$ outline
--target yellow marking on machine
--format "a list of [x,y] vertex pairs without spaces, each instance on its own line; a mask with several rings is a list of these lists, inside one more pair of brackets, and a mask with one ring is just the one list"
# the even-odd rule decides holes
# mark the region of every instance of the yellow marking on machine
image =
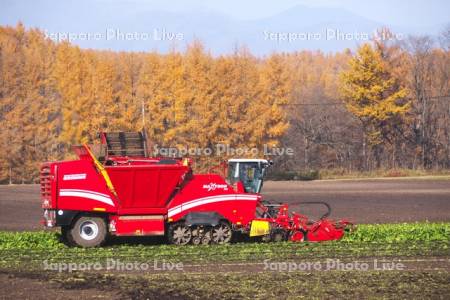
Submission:
[[94,209],[93,207],[93,211],[106,211],[106,209],[104,208],[95,207]]
[[270,233],[270,225],[268,221],[258,220],[253,220],[251,224],[250,235],[251,236],[249,237],[266,235]]
[[112,193],[117,197],[117,194],[115,190],[111,180],[106,170],[103,166],[97,159],[90,150],[90,149],[85,143],[83,146],[91,157],[93,161],[95,166],[97,169],[101,174],[105,180],[107,185],[107,186],[111,192]]

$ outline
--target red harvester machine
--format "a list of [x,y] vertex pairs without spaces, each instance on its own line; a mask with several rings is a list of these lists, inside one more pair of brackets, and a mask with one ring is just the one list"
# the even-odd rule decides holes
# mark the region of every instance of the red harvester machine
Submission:
[[328,219],[329,207],[325,202],[328,212],[316,222],[310,222],[306,216],[296,213],[289,213],[287,204],[274,204],[263,201],[260,193],[263,183],[263,178],[269,162],[263,159],[232,159],[228,161],[228,175],[226,180],[218,174],[193,174],[190,159],[158,158],[148,157],[147,145],[145,135],[140,132],[116,132],[114,133],[99,133],[104,151],[97,159],[86,145],[73,147],[80,158],[74,161],[48,162],[42,164],[40,172],[42,205],[44,212],[44,224],[48,227],[60,226],[62,233],[70,244],[85,247],[92,247],[101,245],[109,235],[124,236],[166,236],[169,242],[175,244],[191,244],[228,243],[232,238],[233,234],[238,233],[252,237],[259,236],[264,240],[321,241],[340,239],[351,224],[346,220],[334,221]]

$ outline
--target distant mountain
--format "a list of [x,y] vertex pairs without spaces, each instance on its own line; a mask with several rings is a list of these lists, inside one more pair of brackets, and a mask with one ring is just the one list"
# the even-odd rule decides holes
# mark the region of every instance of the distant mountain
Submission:
[[[14,25],[20,20],[28,27],[38,27],[50,34],[52,38],[63,37],[65,33],[71,33],[73,38],[72,42],[86,48],[106,49],[132,51],[146,51],[153,50],[165,52],[172,48],[184,49],[185,45],[194,39],[200,39],[213,54],[229,53],[240,45],[246,45],[254,54],[263,55],[275,51],[292,51],[306,49],[319,49],[326,52],[344,50],[365,42],[378,27],[387,26],[404,36],[414,33],[424,33],[415,28],[398,28],[370,20],[343,9],[333,8],[312,8],[304,6],[297,6],[269,17],[250,21],[237,20],[222,14],[205,10],[178,12],[170,12],[153,9],[150,5],[140,6],[119,2],[108,2],[80,0],[58,1],[44,0],[30,9],[34,2],[4,0],[1,5],[0,14],[0,25]],[[443,28],[436,27],[424,29],[426,33],[434,34]]]

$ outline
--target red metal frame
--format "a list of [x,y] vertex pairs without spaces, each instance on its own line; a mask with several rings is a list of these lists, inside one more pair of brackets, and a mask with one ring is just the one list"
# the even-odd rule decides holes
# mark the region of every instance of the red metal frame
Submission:
[[[268,208],[262,202],[262,196],[258,194],[246,193],[241,182],[231,186],[218,174],[207,174],[193,175],[190,165],[193,162],[180,159],[172,159],[170,163],[164,163],[163,158],[129,157],[112,156],[104,165],[107,175],[103,174],[94,163],[94,158],[82,148],[75,148],[80,160],[44,163],[41,168],[41,189],[42,207],[46,212],[46,226],[54,226],[54,212],[58,210],[102,214],[107,217],[110,233],[117,235],[164,235],[168,224],[180,221],[190,212],[214,212],[221,216],[231,224],[233,229],[248,233],[254,220],[269,222],[271,228],[285,231],[291,241],[319,241],[340,239],[344,234],[344,230],[350,223],[345,220],[336,222],[328,219],[322,219],[311,224],[306,216],[294,213],[290,214],[287,205],[278,206],[275,217],[256,217],[258,209],[267,212]],[[107,184],[108,179],[112,181],[113,191]]]
[[[287,204],[278,206],[275,218],[260,218],[254,220],[268,220],[273,228],[282,230],[288,234],[287,238],[292,241],[303,241],[316,242],[341,239],[344,235],[347,228],[353,229],[353,224],[347,220],[342,220],[336,221],[322,217],[319,221],[311,221],[307,216],[297,213],[289,214],[289,209]],[[267,207],[261,204],[260,207],[264,211],[268,211]]]

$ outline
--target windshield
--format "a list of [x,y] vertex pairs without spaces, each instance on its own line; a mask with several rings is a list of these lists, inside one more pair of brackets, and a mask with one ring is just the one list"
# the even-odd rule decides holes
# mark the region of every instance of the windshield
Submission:
[[231,184],[232,184],[238,181],[241,181],[245,188],[246,192],[255,193],[259,192],[261,188],[262,184],[263,175],[263,167],[261,163],[257,162],[230,162],[228,169],[228,178]]

